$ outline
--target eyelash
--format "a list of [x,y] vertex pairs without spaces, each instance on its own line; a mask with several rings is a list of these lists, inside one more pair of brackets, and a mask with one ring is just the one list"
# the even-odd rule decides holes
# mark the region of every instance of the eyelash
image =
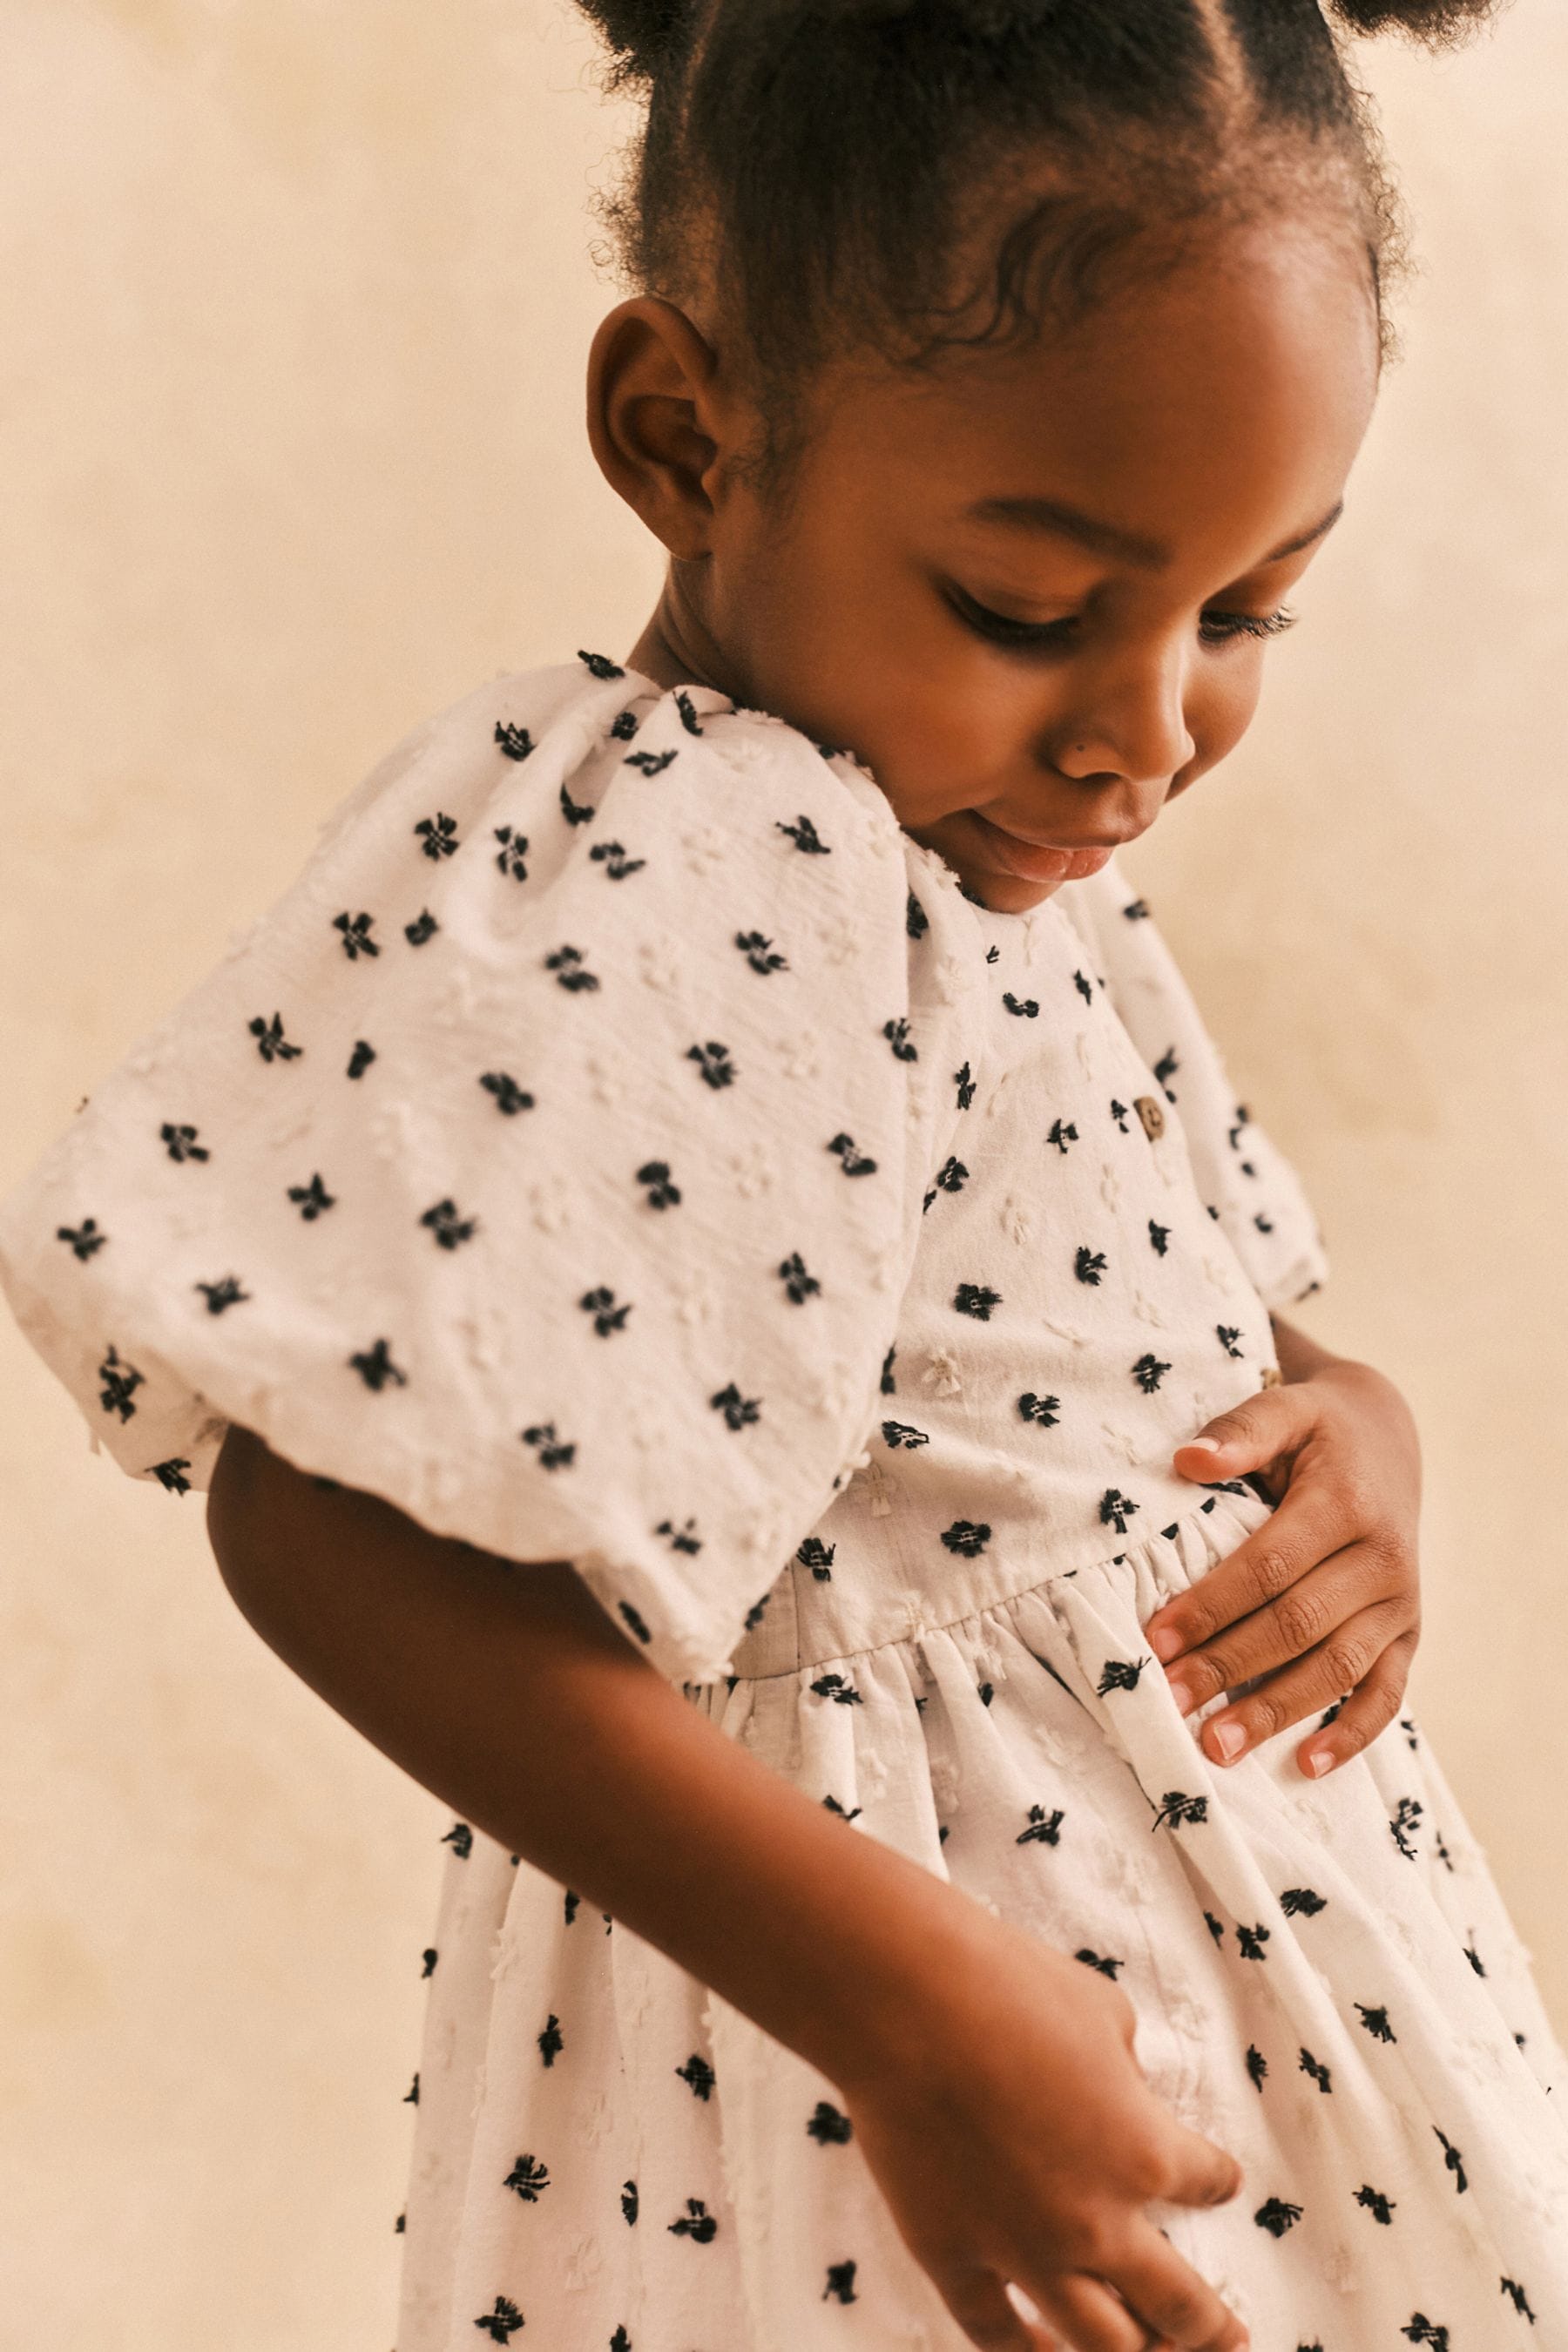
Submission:
[[[1071,619],[1037,625],[1021,623],[992,612],[973,599],[961,595],[951,600],[957,614],[974,633],[989,642],[1021,649],[1061,646],[1061,633],[1072,625]],[[1204,635],[1200,627],[1200,641],[1212,646],[1226,645],[1244,637],[1266,640],[1282,634],[1295,625],[1300,615],[1283,605],[1269,614],[1259,615],[1215,611],[1205,614],[1203,622],[1224,624],[1217,635]]]

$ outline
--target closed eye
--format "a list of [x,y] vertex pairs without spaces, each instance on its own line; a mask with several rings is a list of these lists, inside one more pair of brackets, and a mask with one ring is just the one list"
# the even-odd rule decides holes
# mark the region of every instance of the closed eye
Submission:
[[[1066,650],[1078,622],[1075,615],[1043,624],[1024,623],[992,611],[961,591],[954,590],[946,597],[952,610],[972,632],[993,643],[1022,650],[1039,649]],[[1221,646],[1243,637],[1269,640],[1294,626],[1300,617],[1292,609],[1282,606],[1264,615],[1211,609],[1202,614],[1198,632],[1201,643]]]

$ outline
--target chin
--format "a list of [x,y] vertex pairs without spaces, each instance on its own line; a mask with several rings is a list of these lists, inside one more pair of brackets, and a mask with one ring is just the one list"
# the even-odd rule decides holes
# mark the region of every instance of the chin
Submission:
[[1059,881],[1028,881],[1019,877],[987,874],[966,877],[967,886],[983,903],[988,911],[1016,915],[1026,913],[1053,898],[1064,885]]

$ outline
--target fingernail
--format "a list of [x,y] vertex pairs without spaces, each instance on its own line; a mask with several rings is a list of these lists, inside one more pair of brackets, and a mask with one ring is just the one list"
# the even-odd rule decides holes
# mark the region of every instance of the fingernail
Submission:
[[1168,1687],[1181,1712],[1184,1716],[1190,1712],[1194,1703],[1194,1696],[1188,1685],[1178,1676],[1173,1676],[1168,1679]]
[[1301,1757],[1302,1769],[1311,1777],[1321,1777],[1333,1768],[1333,1754],[1330,1748],[1306,1750]]
[[1167,1664],[1180,1654],[1184,1647],[1182,1636],[1173,1627],[1164,1626],[1148,1635],[1152,1651],[1159,1663]]
[[1223,1450],[1225,1442],[1207,1437],[1199,1437],[1185,1442],[1183,1450],[1198,1450],[1215,1453]]
[[1215,1729],[1215,1743],[1223,1760],[1228,1763],[1237,1756],[1246,1744],[1247,1736],[1243,1727],[1233,1721],[1216,1726]]

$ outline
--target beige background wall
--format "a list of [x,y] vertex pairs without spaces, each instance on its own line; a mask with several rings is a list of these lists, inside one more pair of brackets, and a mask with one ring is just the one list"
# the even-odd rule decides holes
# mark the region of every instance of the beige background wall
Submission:
[[[495,671],[631,644],[658,593],[658,552],[595,472],[579,415],[586,342],[618,289],[591,268],[585,197],[622,129],[590,83],[591,39],[552,0],[0,0],[0,478],[7,555],[0,577],[1,1189],[31,1162],[93,1082],[295,875],[322,815],[408,725]],[[1303,1168],[1336,1257],[1336,1283],[1302,1319],[1331,1345],[1382,1364],[1412,1396],[1427,1444],[1427,1632],[1414,1692],[1568,2026],[1568,1873],[1553,1801],[1568,1776],[1565,1491],[1568,1349],[1568,459],[1562,422],[1568,368],[1568,16],[1560,0],[1521,0],[1492,42],[1439,65],[1388,47],[1368,59],[1420,221],[1429,276],[1405,306],[1409,360],[1390,383],[1345,522],[1318,565],[1247,744],[1130,857],[1228,1052],[1237,1084]],[[0,1681],[5,1714],[0,1956],[0,2352],[387,2352],[426,1942],[447,1815],[290,1677],[237,1615],[205,1551],[201,1507],[123,1480],[6,1320],[0,1331]]]

